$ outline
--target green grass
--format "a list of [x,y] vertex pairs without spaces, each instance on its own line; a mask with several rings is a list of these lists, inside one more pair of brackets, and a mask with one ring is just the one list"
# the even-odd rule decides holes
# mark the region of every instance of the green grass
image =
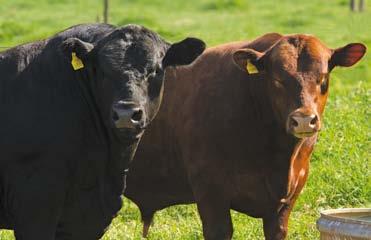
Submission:
[[[119,25],[130,23],[142,24],[158,32],[169,41],[176,41],[190,35],[202,38],[211,46],[229,41],[252,39],[267,32],[296,33],[310,33],[316,35],[331,47],[339,47],[351,42],[362,42],[371,48],[371,1],[367,1],[366,13],[350,13],[347,0],[312,0],[308,1],[286,0],[245,1],[241,0],[190,0],[186,1],[168,0],[111,0],[111,9],[110,22]],[[370,122],[371,57],[368,53],[358,65],[350,69],[336,69],[332,74],[329,100],[325,114],[325,125],[311,161],[311,170],[307,184],[300,196],[290,219],[288,239],[318,239],[319,234],[316,230],[315,223],[320,210],[330,208],[371,206],[370,139]],[[47,37],[72,25],[84,22],[95,22],[102,11],[102,0],[40,0],[36,1],[22,0],[0,0],[0,46],[7,47]],[[149,238],[154,240],[165,239],[202,239],[201,223],[194,205],[172,207],[157,213],[154,224],[151,228]],[[138,210],[134,204],[126,200],[123,208],[103,239],[141,239],[141,224]],[[233,211],[234,239],[263,239],[261,221]],[[0,235],[0,240],[8,240],[13,239],[11,231],[2,231]]]

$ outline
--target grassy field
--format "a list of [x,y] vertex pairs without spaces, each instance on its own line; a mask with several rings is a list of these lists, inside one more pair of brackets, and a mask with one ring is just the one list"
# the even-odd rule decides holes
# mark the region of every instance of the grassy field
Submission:
[[[331,47],[339,47],[351,42],[362,42],[371,48],[371,1],[367,1],[366,13],[350,13],[347,0],[279,0],[264,0],[259,1],[245,0],[190,0],[186,1],[174,0],[111,0],[110,22],[117,25],[136,23],[144,25],[155,30],[168,40],[175,41],[190,35],[202,38],[211,46],[225,42],[246,39],[252,39],[266,32],[295,33],[308,33],[315,34]],[[330,208],[371,206],[370,122],[371,58],[369,53],[357,66],[350,69],[335,69],[332,75],[329,100],[325,114],[325,125],[311,161],[311,171],[307,184],[297,203],[290,219],[288,239],[318,239],[319,234],[316,230],[315,223],[320,210]],[[72,25],[84,22],[96,22],[102,11],[102,0],[0,0],[0,47],[7,47],[47,37]],[[150,232],[149,239],[202,239],[201,225],[195,205],[172,207],[158,213],[155,217],[155,223]],[[103,239],[141,239],[141,224],[138,210],[134,204],[125,199],[124,207]],[[263,239],[261,221],[233,211],[234,239]],[[14,239],[10,231],[2,231],[0,235],[0,240]]]

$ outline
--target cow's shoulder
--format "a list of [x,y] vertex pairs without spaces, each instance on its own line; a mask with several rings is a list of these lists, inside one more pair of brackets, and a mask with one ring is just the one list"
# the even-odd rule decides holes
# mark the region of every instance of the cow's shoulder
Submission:
[[46,44],[46,40],[39,41],[28,43],[16,46],[6,50],[0,53],[0,72],[2,76],[1,80],[5,80],[14,77],[25,69],[33,59],[41,53]]

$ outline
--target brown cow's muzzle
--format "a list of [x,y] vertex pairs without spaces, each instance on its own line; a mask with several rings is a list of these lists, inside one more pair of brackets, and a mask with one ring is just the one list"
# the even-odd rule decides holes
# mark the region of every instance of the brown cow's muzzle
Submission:
[[320,130],[321,125],[320,120],[318,114],[312,113],[314,112],[306,113],[305,113],[299,110],[297,110],[290,114],[287,121],[287,131],[291,134],[298,138],[310,137],[312,136]]

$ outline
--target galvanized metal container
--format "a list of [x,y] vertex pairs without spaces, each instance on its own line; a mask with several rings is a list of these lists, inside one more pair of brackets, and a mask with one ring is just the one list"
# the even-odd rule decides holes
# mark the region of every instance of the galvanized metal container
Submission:
[[322,211],[320,219],[317,222],[317,228],[320,232],[320,239],[323,240],[371,240],[371,208],[358,208],[356,209],[350,208],[348,209],[339,209]]

